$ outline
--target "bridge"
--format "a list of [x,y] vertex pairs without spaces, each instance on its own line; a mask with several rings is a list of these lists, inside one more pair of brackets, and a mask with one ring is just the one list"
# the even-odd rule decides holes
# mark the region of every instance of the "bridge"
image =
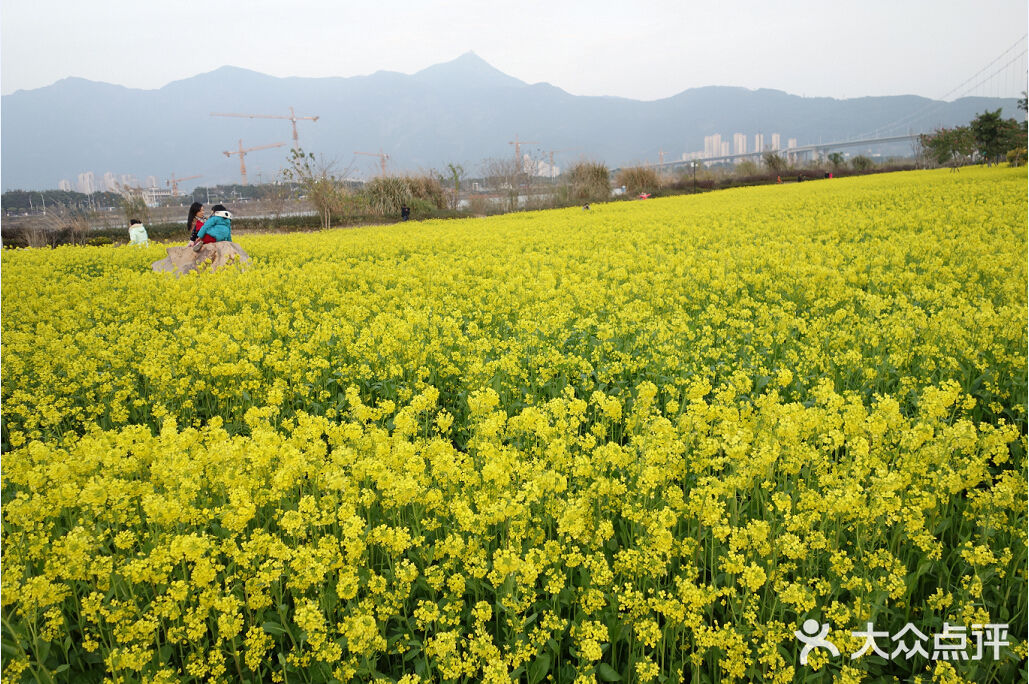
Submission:
[[748,159],[760,162],[766,152],[778,154],[792,160],[807,156],[823,156],[827,151],[851,147],[865,147],[884,144],[916,141],[920,134],[912,134],[830,142],[804,145],[790,148],[770,149],[754,152],[715,156],[709,156],[686,160],[677,160],[655,164],[648,164],[648,167],[661,169],[690,168],[695,163],[699,166],[708,164],[729,163]]

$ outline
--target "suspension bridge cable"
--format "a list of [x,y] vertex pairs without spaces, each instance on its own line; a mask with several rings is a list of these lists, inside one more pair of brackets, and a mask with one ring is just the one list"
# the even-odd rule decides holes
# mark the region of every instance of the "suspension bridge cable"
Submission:
[[[951,95],[985,72],[1028,38],[1029,34],[1025,34],[988,64],[963,82],[943,95],[938,101],[920,110],[909,114],[861,135],[852,137],[855,139],[876,136],[882,131],[888,131],[914,119],[927,116],[947,104],[945,98]],[[1021,53],[1002,67],[996,72],[982,81],[975,84],[973,88],[993,78],[1015,61],[1024,57],[1028,50],[1024,49]]]
[[[1005,56],[1008,53],[1029,37],[1029,34],[1025,34],[1017,41],[992,61],[975,74],[968,78],[968,79],[937,99],[940,100],[944,100],[948,97],[984,72]],[[1022,54],[1026,54],[1024,49]]]

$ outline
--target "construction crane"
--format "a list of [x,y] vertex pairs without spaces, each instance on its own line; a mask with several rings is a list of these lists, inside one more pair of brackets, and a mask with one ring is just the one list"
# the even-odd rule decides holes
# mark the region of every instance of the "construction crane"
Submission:
[[549,159],[550,163],[551,177],[557,176],[554,172],[555,167],[554,162],[554,155],[558,153],[576,151],[580,148],[566,148],[559,150],[553,150],[549,151]]
[[522,144],[541,144],[535,141],[519,141],[517,133],[514,141],[509,141],[508,144],[513,144],[515,147],[515,155],[521,164],[522,158],[520,149]]
[[131,185],[123,183],[116,183],[117,187],[117,192],[122,195],[131,196],[135,194],[141,194],[147,189],[141,186]]
[[294,149],[299,149],[297,125],[297,120],[306,120],[317,121],[320,116],[296,116],[294,112],[294,108],[290,107],[290,116],[253,114],[227,113],[211,113],[211,116],[236,117],[248,118],[281,119],[286,119],[291,122],[294,145]]
[[227,158],[234,154],[239,155],[242,185],[247,186],[247,180],[245,162],[245,155],[250,152],[258,150],[281,147],[286,143],[278,143],[260,146],[244,149],[241,138],[239,141],[239,149],[233,152],[225,151],[223,153]]
[[382,152],[380,147],[380,151],[378,153],[354,152],[356,154],[379,157],[380,161],[381,174],[384,178],[386,175],[386,162],[391,157],[387,154]]
[[166,181],[166,185],[170,186],[172,188],[172,192],[174,196],[179,196],[178,185],[180,182],[197,178],[202,177],[202,175],[194,175],[182,178],[176,178],[173,173],[168,181]]

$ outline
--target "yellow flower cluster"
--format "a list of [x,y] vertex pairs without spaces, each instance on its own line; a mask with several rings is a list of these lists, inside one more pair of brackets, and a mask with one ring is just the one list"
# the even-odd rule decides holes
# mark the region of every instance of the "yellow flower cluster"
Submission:
[[[951,681],[1014,681],[1026,652],[1026,431],[1027,263],[1025,170],[996,168],[877,176],[481,219],[240,239],[255,261],[250,269],[172,278],[149,272],[161,249],[71,248],[3,251],[2,389],[3,681],[400,681],[819,681],[934,676]],[[1011,645],[999,660],[833,659],[822,650],[801,666],[794,629],[810,617],[830,624],[832,641],[849,653],[862,645],[850,632],[872,622],[880,630],[1007,623]]]

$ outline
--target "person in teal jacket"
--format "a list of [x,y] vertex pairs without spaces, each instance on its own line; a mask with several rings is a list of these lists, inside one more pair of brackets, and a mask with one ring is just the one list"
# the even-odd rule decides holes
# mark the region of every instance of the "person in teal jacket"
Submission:
[[222,204],[217,204],[212,209],[212,215],[202,226],[197,234],[197,239],[198,243],[206,243],[228,241],[232,241],[231,236],[231,213]]

